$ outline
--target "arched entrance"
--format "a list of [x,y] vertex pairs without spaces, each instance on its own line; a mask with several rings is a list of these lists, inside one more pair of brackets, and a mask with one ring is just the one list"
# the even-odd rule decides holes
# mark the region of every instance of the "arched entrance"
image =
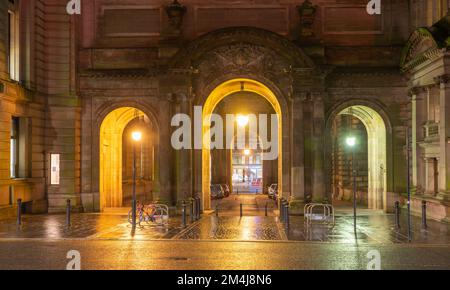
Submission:
[[251,79],[243,78],[238,78],[223,83],[218,86],[210,93],[203,106],[203,125],[202,134],[203,138],[202,161],[202,187],[204,206],[205,209],[210,209],[211,205],[211,192],[210,188],[211,184],[211,140],[210,136],[211,124],[211,116],[218,105],[224,98],[238,92],[248,92],[253,93],[267,100],[273,108],[277,116],[278,138],[277,150],[278,162],[278,178],[279,188],[282,188],[283,176],[282,170],[283,158],[282,150],[283,146],[283,133],[283,117],[281,107],[275,94],[266,86],[260,82]]
[[[100,174],[99,178],[100,198],[100,212],[107,208],[117,208],[129,206],[131,198],[131,192],[133,164],[133,145],[136,149],[136,182],[138,199],[145,201],[154,199],[152,195],[155,188],[155,177],[156,173],[155,162],[155,158],[157,147],[155,130],[154,126],[146,114],[140,110],[132,107],[122,107],[114,110],[108,114],[103,120],[100,127],[100,141],[99,145],[100,153],[99,168]],[[141,141],[137,143],[132,140],[131,136],[132,132],[137,130],[142,133],[142,137]]]
[[[365,206],[369,209],[380,209],[387,210],[387,189],[389,164],[388,163],[388,133],[386,121],[378,111],[367,105],[354,104],[346,106],[341,106],[334,111],[327,123],[329,138],[327,153],[332,166],[329,170],[329,181],[331,185],[329,189],[332,195],[331,199],[335,202],[339,200],[347,200],[352,199],[354,177],[356,179],[357,187],[357,199],[361,206]],[[349,137],[355,138],[356,142],[354,147],[348,146],[347,141]]]

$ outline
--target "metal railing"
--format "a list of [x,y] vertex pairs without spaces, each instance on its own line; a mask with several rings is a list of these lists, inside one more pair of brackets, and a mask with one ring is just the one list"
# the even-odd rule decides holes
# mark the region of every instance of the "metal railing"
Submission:
[[[329,204],[314,203],[310,203],[305,205],[304,210],[305,221],[307,224],[311,224],[314,222],[330,223],[335,224],[335,211],[333,206]],[[315,212],[316,208],[322,209],[319,213]]]

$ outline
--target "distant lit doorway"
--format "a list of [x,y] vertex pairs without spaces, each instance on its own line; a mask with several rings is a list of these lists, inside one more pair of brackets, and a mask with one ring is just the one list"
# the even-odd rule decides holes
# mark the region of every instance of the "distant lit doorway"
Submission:
[[233,150],[232,157],[232,186],[234,193],[241,194],[258,194],[263,193],[263,169],[262,154],[261,150],[254,150],[247,149],[243,150]]

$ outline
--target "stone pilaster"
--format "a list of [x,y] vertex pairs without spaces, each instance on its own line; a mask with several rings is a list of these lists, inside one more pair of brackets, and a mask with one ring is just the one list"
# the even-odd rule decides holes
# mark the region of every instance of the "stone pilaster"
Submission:
[[[189,199],[192,195],[192,151],[187,148],[175,151],[175,158],[174,162],[175,174],[175,181],[176,187],[175,191],[176,195],[178,201]],[[192,100],[184,93],[180,93],[176,95],[175,110],[174,114],[185,114],[191,117]]]
[[290,204],[292,214],[299,214],[303,213],[303,209],[305,202],[305,150],[304,146],[305,142],[304,133],[304,102],[306,99],[306,93],[300,93],[294,97],[292,101],[292,127],[292,149],[293,147],[292,161],[291,176],[292,192]]
[[416,190],[419,184],[418,177],[418,162],[419,158],[418,145],[418,135],[420,134],[419,130],[421,129],[421,125],[422,121],[418,113],[417,102],[418,104],[418,89],[411,89],[409,93],[411,99],[412,121],[411,119],[412,125],[411,123],[412,131],[412,182],[413,190]]
[[313,146],[313,170],[313,191],[312,193],[314,202],[315,201],[323,202],[325,197],[325,180],[324,157],[324,142],[325,120],[325,112],[323,98],[321,95],[315,95],[313,98]]
[[435,79],[440,86],[440,142],[439,175],[439,191],[438,198],[446,201],[450,201],[450,132],[450,75],[443,75]]
[[171,119],[172,112],[171,108],[172,104],[168,96],[162,96],[159,105],[159,113],[160,133],[159,156],[159,176],[159,192],[154,192],[154,200],[157,202],[172,204],[174,202],[172,194],[172,151],[173,151],[170,143],[171,137],[170,123]]

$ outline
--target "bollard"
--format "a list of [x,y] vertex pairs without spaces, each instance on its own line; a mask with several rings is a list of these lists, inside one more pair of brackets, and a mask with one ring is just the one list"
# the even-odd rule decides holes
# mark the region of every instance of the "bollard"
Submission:
[[427,203],[426,201],[422,201],[422,229],[426,230],[427,228]]
[[399,229],[401,228],[400,223],[400,203],[401,202],[397,201],[395,203],[395,220],[396,228]]
[[66,226],[69,227],[71,226],[71,200],[69,199],[67,199],[66,204]]
[[268,217],[268,202],[266,202],[265,209],[265,216]]
[[18,199],[17,202],[17,225],[22,225],[22,199]]
[[289,204],[287,201],[285,204],[285,224],[286,228],[289,228],[290,224],[289,209]]
[[240,216],[242,219],[243,215],[243,205],[241,202],[240,207]]
[[190,201],[190,221],[192,224],[195,220],[194,213],[194,201],[196,200],[192,199]]
[[187,226],[186,211],[186,205],[185,201],[182,201],[182,226],[185,228]]
[[197,208],[196,212],[197,210],[196,215],[197,213],[196,219],[199,220],[200,220],[201,212],[201,200],[198,196],[196,199]]
[[279,218],[282,223],[284,220],[284,214],[283,199],[280,199],[279,202]]

